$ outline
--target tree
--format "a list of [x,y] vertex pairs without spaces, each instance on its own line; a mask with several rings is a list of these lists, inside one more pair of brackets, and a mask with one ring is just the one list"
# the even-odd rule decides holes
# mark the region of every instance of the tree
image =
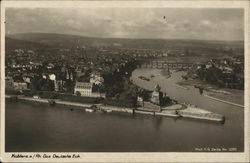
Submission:
[[82,95],[81,94],[78,90],[76,93],[76,94],[78,97]]

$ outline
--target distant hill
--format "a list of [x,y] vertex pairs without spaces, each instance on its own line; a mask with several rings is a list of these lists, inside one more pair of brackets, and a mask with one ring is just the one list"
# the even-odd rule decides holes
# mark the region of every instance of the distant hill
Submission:
[[118,45],[124,48],[130,48],[153,49],[163,50],[174,49],[181,49],[185,50],[186,49],[190,50],[213,51],[216,47],[221,46],[227,46],[239,48],[243,49],[244,45],[244,41],[218,41],[196,40],[176,40],[168,39],[170,40],[164,39],[137,39],[115,38],[100,38],[88,37],[72,35],[57,34],[49,33],[25,33],[21,34],[17,34],[9,35],[6,36],[13,39],[20,40],[29,41],[33,43],[38,43],[43,45],[68,48],[79,46],[77,47],[88,46],[95,46],[93,47]]
[[8,51],[9,50],[22,48],[20,49],[36,49],[45,47],[49,47],[46,45],[30,41],[22,40],[15,39],[7,37],[5,39],[5,49]]
[[17,40],[22,40],[29,41],[41,44],[50,46],[61,47],[70,48],[78,46],[90,46],[88,45],[97,46],[103,46],[107,45],[104,40],[97,38],[92,38],[79,36],[69,35],[58,34],[48,33],[25,33],[23,34],[16,34],[6,36]]

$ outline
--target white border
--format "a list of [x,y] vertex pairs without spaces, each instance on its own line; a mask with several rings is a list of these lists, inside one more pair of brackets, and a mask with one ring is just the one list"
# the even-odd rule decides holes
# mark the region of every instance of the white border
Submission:
[[[1,156],[3,162],[75,162],[249,162],[249,96],[249,67],[250,69],[249,60],[249,22],[249,1],[214,1],[209,1],[59,1],[5,1],[1,2]],[[80,7],[85,8],[103,8],[107,7],[122,8],[126,8],[130,7],[137,8],[244,8],[245,22],[244,26],[245,28],[245,115],[245,128],[244,133],[245,147],[244,152],[228,153],[209,153],[201,152],[203,153],[181,152],[182,153],[174,152],[147,153],[145,152],[142,153],[138,152],[134,153],[130,152],[102,153],[86,152],[88,153],[78,153],[81,155],[81,159],[17,159],[10,158],[12,153],[5,153],[4,149],[5,143],[5,139],[4,135],[5,131],[4,122],[5,122],[4,87],[5,89],[4,80],[4,55],[5,49],[4,45],[5,37],[5,27],[4,23],[5,15],[5,9],[6,7],[24,8],[22,7],[43,8],[69,8],[73,7],[78,8]],[[38,152],[28,154],[37,154]]]

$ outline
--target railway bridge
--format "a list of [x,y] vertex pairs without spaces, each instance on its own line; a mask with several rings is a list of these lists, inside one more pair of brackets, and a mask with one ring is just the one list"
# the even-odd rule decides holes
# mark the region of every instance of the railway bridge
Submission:
[[195,67],[198,65],[194,63],[177,62],[173,62],[163,61],[158,60],[160,61],[152,61],[143,63],[138,65],[138,68],[149,68],[166,69],[186,69],[190,68]]

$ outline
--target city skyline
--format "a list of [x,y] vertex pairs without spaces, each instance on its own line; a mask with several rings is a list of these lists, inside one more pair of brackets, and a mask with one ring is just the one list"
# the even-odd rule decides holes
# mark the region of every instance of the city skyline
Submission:
[[91,8],[93,9],[73,8],[62,9],[56,8],[24,8],[20,9],[14,8],[6,8],[6,34],[25,33],[52,33],[76,35],[92,37],[117,38],[138,38],[143,39],[147,38],[156,39],[182,39],[205,40],[226,40],[230,41],[237,40],[243,41],[244,37],[244,13],[242,9],[199,9],[163,8]]

